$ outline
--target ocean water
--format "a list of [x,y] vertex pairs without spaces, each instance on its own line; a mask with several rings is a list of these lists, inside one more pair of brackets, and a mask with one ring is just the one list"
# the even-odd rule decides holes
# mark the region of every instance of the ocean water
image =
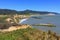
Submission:
[[50,30],[57,33],[58,34],[60,34],[60,15],[49,16],[45,15],[46,16],[34,16],[36,17],[40,17],[42,19],[38,19],[30,17],[30,18],[20,24],[30,24],[28,25],[34,24],[47,23],[51,23],[57,26],[55,27],[51,27],[39,26],[31,26],[33,27],[41,30],[46,31]]

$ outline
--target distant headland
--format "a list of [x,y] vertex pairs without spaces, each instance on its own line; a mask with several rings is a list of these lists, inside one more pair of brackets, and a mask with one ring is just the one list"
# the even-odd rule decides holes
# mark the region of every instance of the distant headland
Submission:
[[35,14],[36,15],[59,15],[60,13],[53,12],[43,11],[36,11],[27,9],[22,11],[13,10],[9,9],[0,9],[0,16],[2,14],[6,15],[5,14],[9,15],[12,14],[10,15],[17,14],[25,14],[23,15],[27,14],[25,15],[31,15]]

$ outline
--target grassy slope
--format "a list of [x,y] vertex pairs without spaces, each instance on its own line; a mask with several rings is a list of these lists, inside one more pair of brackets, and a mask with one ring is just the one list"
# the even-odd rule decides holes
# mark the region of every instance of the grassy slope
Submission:
[[0,40],[34,40],[33,36],[34,38],[36,35],[36,39],[39,34],[41,32],[35,29],[29,28],[26,29],[22,29],[11,32],[6,32],[4,33],[0,32]]
[[[31,28],[26,28],[28,29],[22,29],[10,32],[6,32],[4,33],[0,32],[0,40],[41,40],[39,39],[44,40],[45,40],[46,34],[49,35],[45,32],[43,32],[39,30]],[[50,40],[52,37],[53,39],[52,40],[58,39],[55,37],[55,36],[50,34],[51,36]],[[48,39],[47,38],[47,40],[48,40]]]

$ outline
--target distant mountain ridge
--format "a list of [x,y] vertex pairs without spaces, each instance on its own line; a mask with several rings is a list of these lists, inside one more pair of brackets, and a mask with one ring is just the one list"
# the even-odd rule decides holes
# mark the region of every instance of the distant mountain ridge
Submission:
[[6,15],[13,14],[39,14],[43,15],[51,13],[52,14],[60,14],[58,13],[53,12],[41,11],[37,11],[29,10],[19,11],[8,9],[0,9],[0,14],[5,14],[3,15],[8,14]]

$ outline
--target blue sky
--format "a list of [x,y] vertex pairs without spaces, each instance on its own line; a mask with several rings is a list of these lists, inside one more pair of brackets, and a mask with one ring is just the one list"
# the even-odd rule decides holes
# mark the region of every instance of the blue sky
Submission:
[[45,11],[56,12],[60,13],[60,0],[0,0],[0,9],[8,9],[19,10],[23,10],[27,9],[40,11]]

